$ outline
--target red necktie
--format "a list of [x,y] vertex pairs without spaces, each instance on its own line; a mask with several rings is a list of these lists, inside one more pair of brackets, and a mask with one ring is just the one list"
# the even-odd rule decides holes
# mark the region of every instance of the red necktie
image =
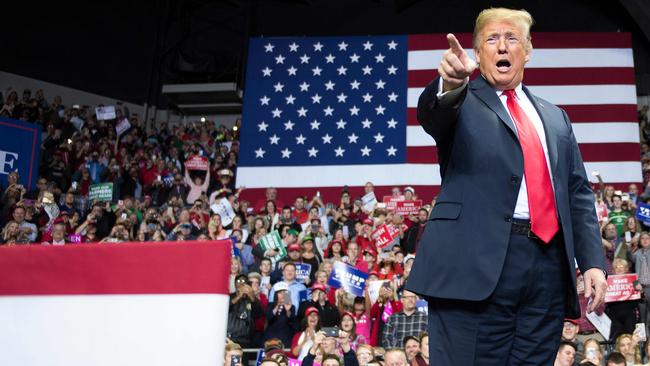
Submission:
[[549,243],[559,229],[553,189],[551,183],[549,171],[546,162],[545,154],[540,139],[532,122],[517,102],[514,90],[510,89],[503,92],[507,97],[507,106],[516,126],[524,160],[524,171],[526,184],[531,225],[531,231],[544,242]]

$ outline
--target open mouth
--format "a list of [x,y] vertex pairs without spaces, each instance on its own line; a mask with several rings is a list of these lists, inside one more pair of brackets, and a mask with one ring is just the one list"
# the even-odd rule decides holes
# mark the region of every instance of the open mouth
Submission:
[[501,60],[496,63],[497,70],[500,72],[507,72],[510,70],[511,64],[508,60]]

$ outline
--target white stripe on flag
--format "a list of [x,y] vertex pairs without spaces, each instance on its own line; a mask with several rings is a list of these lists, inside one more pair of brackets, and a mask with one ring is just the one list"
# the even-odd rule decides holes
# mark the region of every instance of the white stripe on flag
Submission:
[[[639,143],[639,137],[638,124],[631,122],[611,122],[607,123],[573,123],[572,126],[578,143]],[[420,126],[407,126],[407,146],[435,146],[435,140]]]
[[[345,185],[354,186],[363,186],[369,179],[376,185],[440,185],[439,164],[394,164],[390,165],[360,165],[308,167],[238,167],[238,183],[248,188],[265,188],[271,186],[280,188],[285,187],[301,188],[310,187],[341,187]],[[632,161],[616,161],[612,162],[589,162],[584,164],[587,173],[597,169],[608,183],[631,182],[642,182],[640,162]],[[277,174],[278,169],[282,169],[283,174]]]
[[278,167],[238,167],[237,177],[238,185],[250,188],[283,187],[327,187],[362,186],[369,181],[376,185],[440,185],[439,168],[437,164],[382,164],[380,165],[348,165],[326,166],[300,166]]
[[171,366],[186,365],[209,366],[222,365],[226,326],[224,322],[228,310],[229,296],[216,294],[168,294],[164,295],[86,295],[8,296],[0,297],[0,342],[2,346],[0,365],[42,365],[55,366],[88,365],[98,366],[141,365]]
[[[530,68],[565,68],[569,67],[576,68],[599,67],[634,67],[632,48],[571,48],[555,49],[545,48],[535,49],[533,41],[533,49],[531,58],[525,67]],[[447,50],[419,50],[419,51],[408,51],[408,70],[436,70],[438,66],[443,54]],[[474,53],[472,49],[464,49],[473,60],[474,58]]]
[[[552,103],[558,105],[580,105],[603,104],[632,104],[636,105],[637,102],[635,85],[565,85],[543,86],[530,86],[529,88],[533,94],[547,100]],[[418,99],[425,88],[408,88],[407,105],[410,109],[417,107]]]

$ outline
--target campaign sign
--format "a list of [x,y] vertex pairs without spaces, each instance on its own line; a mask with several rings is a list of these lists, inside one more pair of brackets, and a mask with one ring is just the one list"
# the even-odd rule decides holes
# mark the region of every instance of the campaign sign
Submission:
[[13,172],[17,171],[19,175],[19,179],[18,184],[22,185],[28,190],[32,189],[35,185],[37,180],[40,157],[41,127],[36,124],[5,118],[0,118],[0,156],[0,186],[4,187],[8,187],[8,175]]
[[386,205],[386,209],[391,212],[394,212],[397,204],[397,202],[404,201],[405,197],[402,195],[398,196],[383,196],[383,201]]
[[277,230],[275,230],[270,233],[262,237],[257,245],[261,245],[261,248],[265,251],[273,249],[277,250],[278,254],[270,258],[274,267],[277,261],[283,258],[287,255],[287,251]]
[[260,366],[263,359],[265,354],[264,349],[259,349],[257,354],[256,361],[256,366]]
[[378,202],[374,193],[375,192],[369,192],[363,196],[361,200],[362,200],[363,209],[368,212],[373,211]]
[[372,233],[372,237],[375,242],[377,249],[381,250],[387,246],[399,235],[399,231],[392,225],[382,224]]
[[637,280],[637,274],[626,274],[624,275],[612,275],[608,276],[607,281],[608,285],[605,300],[606,303],[633,300],[639,300],[641,297],[640,293],[634,288],[634,284]]
[[297,359],[292,358],[288,358],[288,366],[301,366],[301,361]]
[[125,118],[117,124],[115,128],[117,136],[118,135],[119,136],[130,128],[131,128],[131,124],[129,122],[127,118]]
[[417,215],[422,206],[422,200],[410,200],[406,201],[401,201],[395,202],[395,208],[394,213],[402,216],[406,216]]
[[101,107],[97,107],[95,108],[96,116],[97,120],[108,120],[115,119],[116,117],[116,111],[114,106],[105,106]]
[[203,156],[197,155],[193,155],[185,162],[186,169],[191,170],[202,170],[207,171],[209,167],[209,163],[208,158]]
[[422,299],[418,299],[416,302],[416,309],[421,312],[428,315],[428,304],[426,300]]
[[355,296],[363,296],[367,278],[369,275],[356,268],[339,261],[335,261],[331,274],[328,280],[328,285],[335,288],[342,288],[347,292],[352,294]]
[[102,183],[98,184],[94,184],[89,187],[89,197],[90,201],[95,201],[95,200],[103,202],[108,202],[112,200],[113,194],[113,183]]
[[637,209],[636,214],[636,218],[641,221],[646,225],[650,225],[650,205],[646,204],[640,203]]
[[306,263],[295,263],[296,267],[296,280],[299,282],[304,283],[306,278],[307,280],[310,276],[311,270],[311,265]]
[[229,200],[226,198],[222,198],[222,199],[214,203],[210,206],[211,210],[216,214],[220,215],[222,224],[222,226],[228,226],[233,220],[235,216],[235,213],[231,205]]

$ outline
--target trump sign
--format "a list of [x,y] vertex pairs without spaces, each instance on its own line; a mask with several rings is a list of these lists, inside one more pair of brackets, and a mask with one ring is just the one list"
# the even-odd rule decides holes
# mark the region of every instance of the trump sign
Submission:
[[41,129],[39,125],[6,118],[0,118],[0,153],[0,186],[6,187],[8,175],[12,172],[18,171],[19,175],[19,183],[30,189],[34,187],[37,179],[40,153]]

